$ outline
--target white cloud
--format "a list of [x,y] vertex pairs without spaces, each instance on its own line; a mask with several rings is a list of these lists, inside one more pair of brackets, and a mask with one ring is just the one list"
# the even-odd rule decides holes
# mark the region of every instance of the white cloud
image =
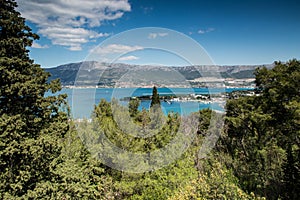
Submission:
[[50,39],[53,44],[69,47],[70,50],[80,50],[82,44],[86,43],[96,38],[109,36],[107,33],[98,33],[93,30],[94,27],[100,27],[103,21],[114,20],[122,17],[124,13],[131,11],[131,7],[127,0],[84,0],[86,1],[78,0],[33,0],[27,1],[17,0],[19,5],[18,9],[25,18],[38,26],[38,33]]
[[31,47],[34,48],[42,49],[49,48],[49,46],[47,45],[41,45],[34,41],[35,42],[33,42]]
[[124,56],[126,57],[122,57],[117,60],[122,61],[138,60],[139,58],[140,57],[132,56]]
[[151,39],[156,39],[158,37],[164,37],[168,35],[168,33],[149,33],[148,38]]
[[198,30],[199,35],[200,34],[203,34],[211,32],[215,30],[214,28],[209,28],[207,29],[202,29]]
[[118,44],[111,44],[106,46],[101,46],[97,48],[92,50],[92,53],[100,54],[104,55],[102,54],[122,54],[138,50],[142,50],[144,48],[140,46],[133,46]]
[[81,45],[86,43],[93,39],[107,36],[107,34],[100,33],[100,34],[94,31],[89,30],[82,28],[76,28],[70,27],[72,28],[66,27],[65,28],[59,27],[48,27],[50,28],[45,28],[40,30],[39,32],[44,35],[48,35],[46,36],[51,40],[53,44],[57,45],[68,46],[70,50],[81,50]]

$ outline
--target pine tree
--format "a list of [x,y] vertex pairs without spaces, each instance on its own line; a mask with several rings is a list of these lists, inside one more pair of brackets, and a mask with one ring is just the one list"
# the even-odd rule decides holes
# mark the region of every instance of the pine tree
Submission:
[[[66,113],[62,111],[61,106],[65,104],[66,95],[50,95],[62,89],[58,80],[48,83],[47,80],[49,76],[39,65],[35,64],[29,57],[27,48],[31,46],[33,41],[39,38],[25,23],[25,19],[21,17],[20,13],[16,11],[17,3],[13,0],[0,0],[0,138],[0,167],[1,171],[0,180],[0,199],[13,199],[16,197],[26,197],[29,193],[33,194],[38,185],[52,179],[51,166],[52,161],[60,155],[61,147],[59,140],[68,131],[67,117]],[[48,98],[44,96],[46,92],[49,92]]]
[[226,107],[225,130],[225,136],[221,136],[224,150],[229,153],[233,160],[228,162],[232,167],[235,174],[238,178],[243,189],[253,192],[268,199],[276,199],[280,198],[291,199],[299,199],[299,168],[298,161],[300,125],[300,98],[299,94],[300,82],[300,61],[296,60],[292,60],[285,63],[275,62],[275,66],[272,69],[260,68],[255,72],[256,78],[257,91],[260,95],[249,97],[240,97],[237,99],[227,101]]
[[160,98],[156,87],[154,85],[152,93],[152,99],[150,107],[151,108],[156,105],[160,106]]
[[300,176],[299,169],[297,169],[295,156],[293,154],[292,145],[290,144],[288,145],[287,154],[286,152],[287,156],[286,161],[283,168],[284,168],[284,175],[283,179],[284,183],[283,198],[286,199],[294,200],[299,199],[300,195],[299,193],[300,189]]

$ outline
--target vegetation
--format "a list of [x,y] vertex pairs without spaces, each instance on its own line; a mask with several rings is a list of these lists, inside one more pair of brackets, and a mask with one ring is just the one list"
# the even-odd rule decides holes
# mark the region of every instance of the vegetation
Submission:
[[[66,95],[52,95],[61,89],[60,84],[58,80],[47,82],[49,75],[29,58],[27,47],[31,46],[33,40],[38,38],[37,34],[32,33],[30,28],[25,25],[25,21],[15,9],[17,5],[15,1],[11,0],[0,0],[0,103],[0,167],[1,171],[0,178],[0,199],[16,199],[41,198],[45,199],[54,198],[61,198],[97,197],[99,193],[104,193],[97,188],[106,180],[100,178],[101,170],[88,156],[82,145],[76,145],[76,149],[73,153],[68,150],[80,141],[78,140],[74,141],[75,136],[68,119],[67,111],[65,101]],[[45,97],[46,92],[49,94]]]
[[58,81],[47,82],[49,74],[45,72],[29,58],[27,47],[31,46],[33,40],[38,38],[37,34],[32,33],[30,28],[25,25],[25,21],[15,9],[16,5],[15,1],[1,0],[0,5],[0,74],[0,135],[1,139],[0,146],[0,167],[1,171],[0,182],[0,198],[10,198],[25,196],[33,194],[42,183],[51,183],[54,175],[52,163],[60,156],[62,145],[61,147],[60,140],[66,133],[68,129],[67,116],[66,112],[59,108],[65,104],[65,95],[51,96],[45,97],[46,92],[54,93],[61,89]]
[[257,96],[249,97],[241,97],[237,99],[228,101],[227,106],[227,114],[225,132],[223,140],[224,149],[231,155],[231,159],[227,161],[229,166],[234,170],[235,174],[239,179],[242,187],[244,190],[253,192],[269,199],[299,199],[299,193],[300,189],[299,180],[299,161],[300,111],[300,98],[299,94],[300,82],[300,62],[296,60],[292,60],[287,63],[276,62],[274,68],[270,70],[263,68],[256,70]]
[[150,108],[151,108],[157,105],[158,106],[160,106],[160,100],[158,92],[156,87],[154,85],[152,95],[151,105],[150,103]]
[[[150,110],[145,109],[139,110],[139,100],[134,99],[129,102],[129,109],[120,105],[115,99],[110,102],[102,100],[95,106],[91,121],[75,122],[69,119],[67,106],[65,102],[65,95],[54,95],[61,88],[58,80],[47,82],[49,75],[29,58],[27,49],[38,36],[32,32],[15,8],[17,4],[12,0],[0,0],[0,55],[0,174],[0,199],[7,199],[188,199],[300,199],[300,150],[299,145],[300,127],[300,61],[292,60],[286,63],[276,62],[273,69],[260,68],[255,71],[257,88],[255,96],[236,96],[228,101],[226,108],[225,124],[215,148],[204,158],[199,156],[199,149],[211,132],[219,128],[211,123],[216,119],[222,119],[222,115],[211,110],[205,109],[186,117],[180,116],[176,113],[169,113],[166,117],[159,108],[154,110],[153,106],[160,106],[157,88],[153,88],[152,106]],[[154,157],[153,153],[162,150],[176,139],[190,146],[179,151],[176,144],[168,153]],[[144,156],[140,160],[126,152]],[[169,163],[164,163],[173,156],[178,156]],[[189,122],[197,122],[190,126]],[[194,129],[195,135],[190,136]],[[116,157],[115,149],[119,150]]]
[[138,110],[140,103],[139,99],[135,98],[136,99],[132,99],[129,101],[128,110],[129,108],[130,117],[136,117],[138,114]]

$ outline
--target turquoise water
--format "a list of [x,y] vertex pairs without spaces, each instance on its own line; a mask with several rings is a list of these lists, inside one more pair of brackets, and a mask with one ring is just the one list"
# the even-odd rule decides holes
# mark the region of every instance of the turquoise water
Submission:
[[[114,98],[120,100],[121,98],[148,95],[152,95],[152,88],[86,88],[79,88],[73,89],[63,88],[60,93],[66,93],[68,96],[67,100],[71,108],[72,116],[75,118],[90,118],[92,110],[94,109],[94,105],[99,103],[100,100],[103,99],[110,101]],[[161,106],[165,114],[171,112],[177,112],[182,115],[187,115],[193,112],[203,109],[208,108],[221,111],[223,110],[223,106],[225,102],[211,103],[205,103],[188,101],[184,102],[181,101],[179,102],[174,101],[168,102],[161,101]],[[225,92],[229,92],[237,90],[251,90],[248,88],[214,88],[210,89],[206,88],[158,88],[158,92],[160,96],[167,95],[173,95],[204,94],[213,94]],[[148,109],[150,105],[150,100],[145,100],[141,102],[139,109],[145,108]],[[118,101],[125,106],[129,103],[126,101]]]

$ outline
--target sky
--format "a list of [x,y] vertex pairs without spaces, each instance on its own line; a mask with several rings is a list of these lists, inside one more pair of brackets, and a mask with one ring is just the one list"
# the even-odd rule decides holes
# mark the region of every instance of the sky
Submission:
[[[287,61],[294,58],[300,59],[300,3],[296,0],[195,0],[42,0],[17,0],[18,10],[35,33],[39,35],[40,39],[34,42],[30,50],[30,56],[35,62],[45,68],[58,66],[64,64],[94,59],[106,62],[122,62],[130,64],[183,65],[194,64],[208,64],[213,63],[219,65],[253,65],[270,64],[276,61]],[[210,59],[210,62],[201,63],[201,60]]]

